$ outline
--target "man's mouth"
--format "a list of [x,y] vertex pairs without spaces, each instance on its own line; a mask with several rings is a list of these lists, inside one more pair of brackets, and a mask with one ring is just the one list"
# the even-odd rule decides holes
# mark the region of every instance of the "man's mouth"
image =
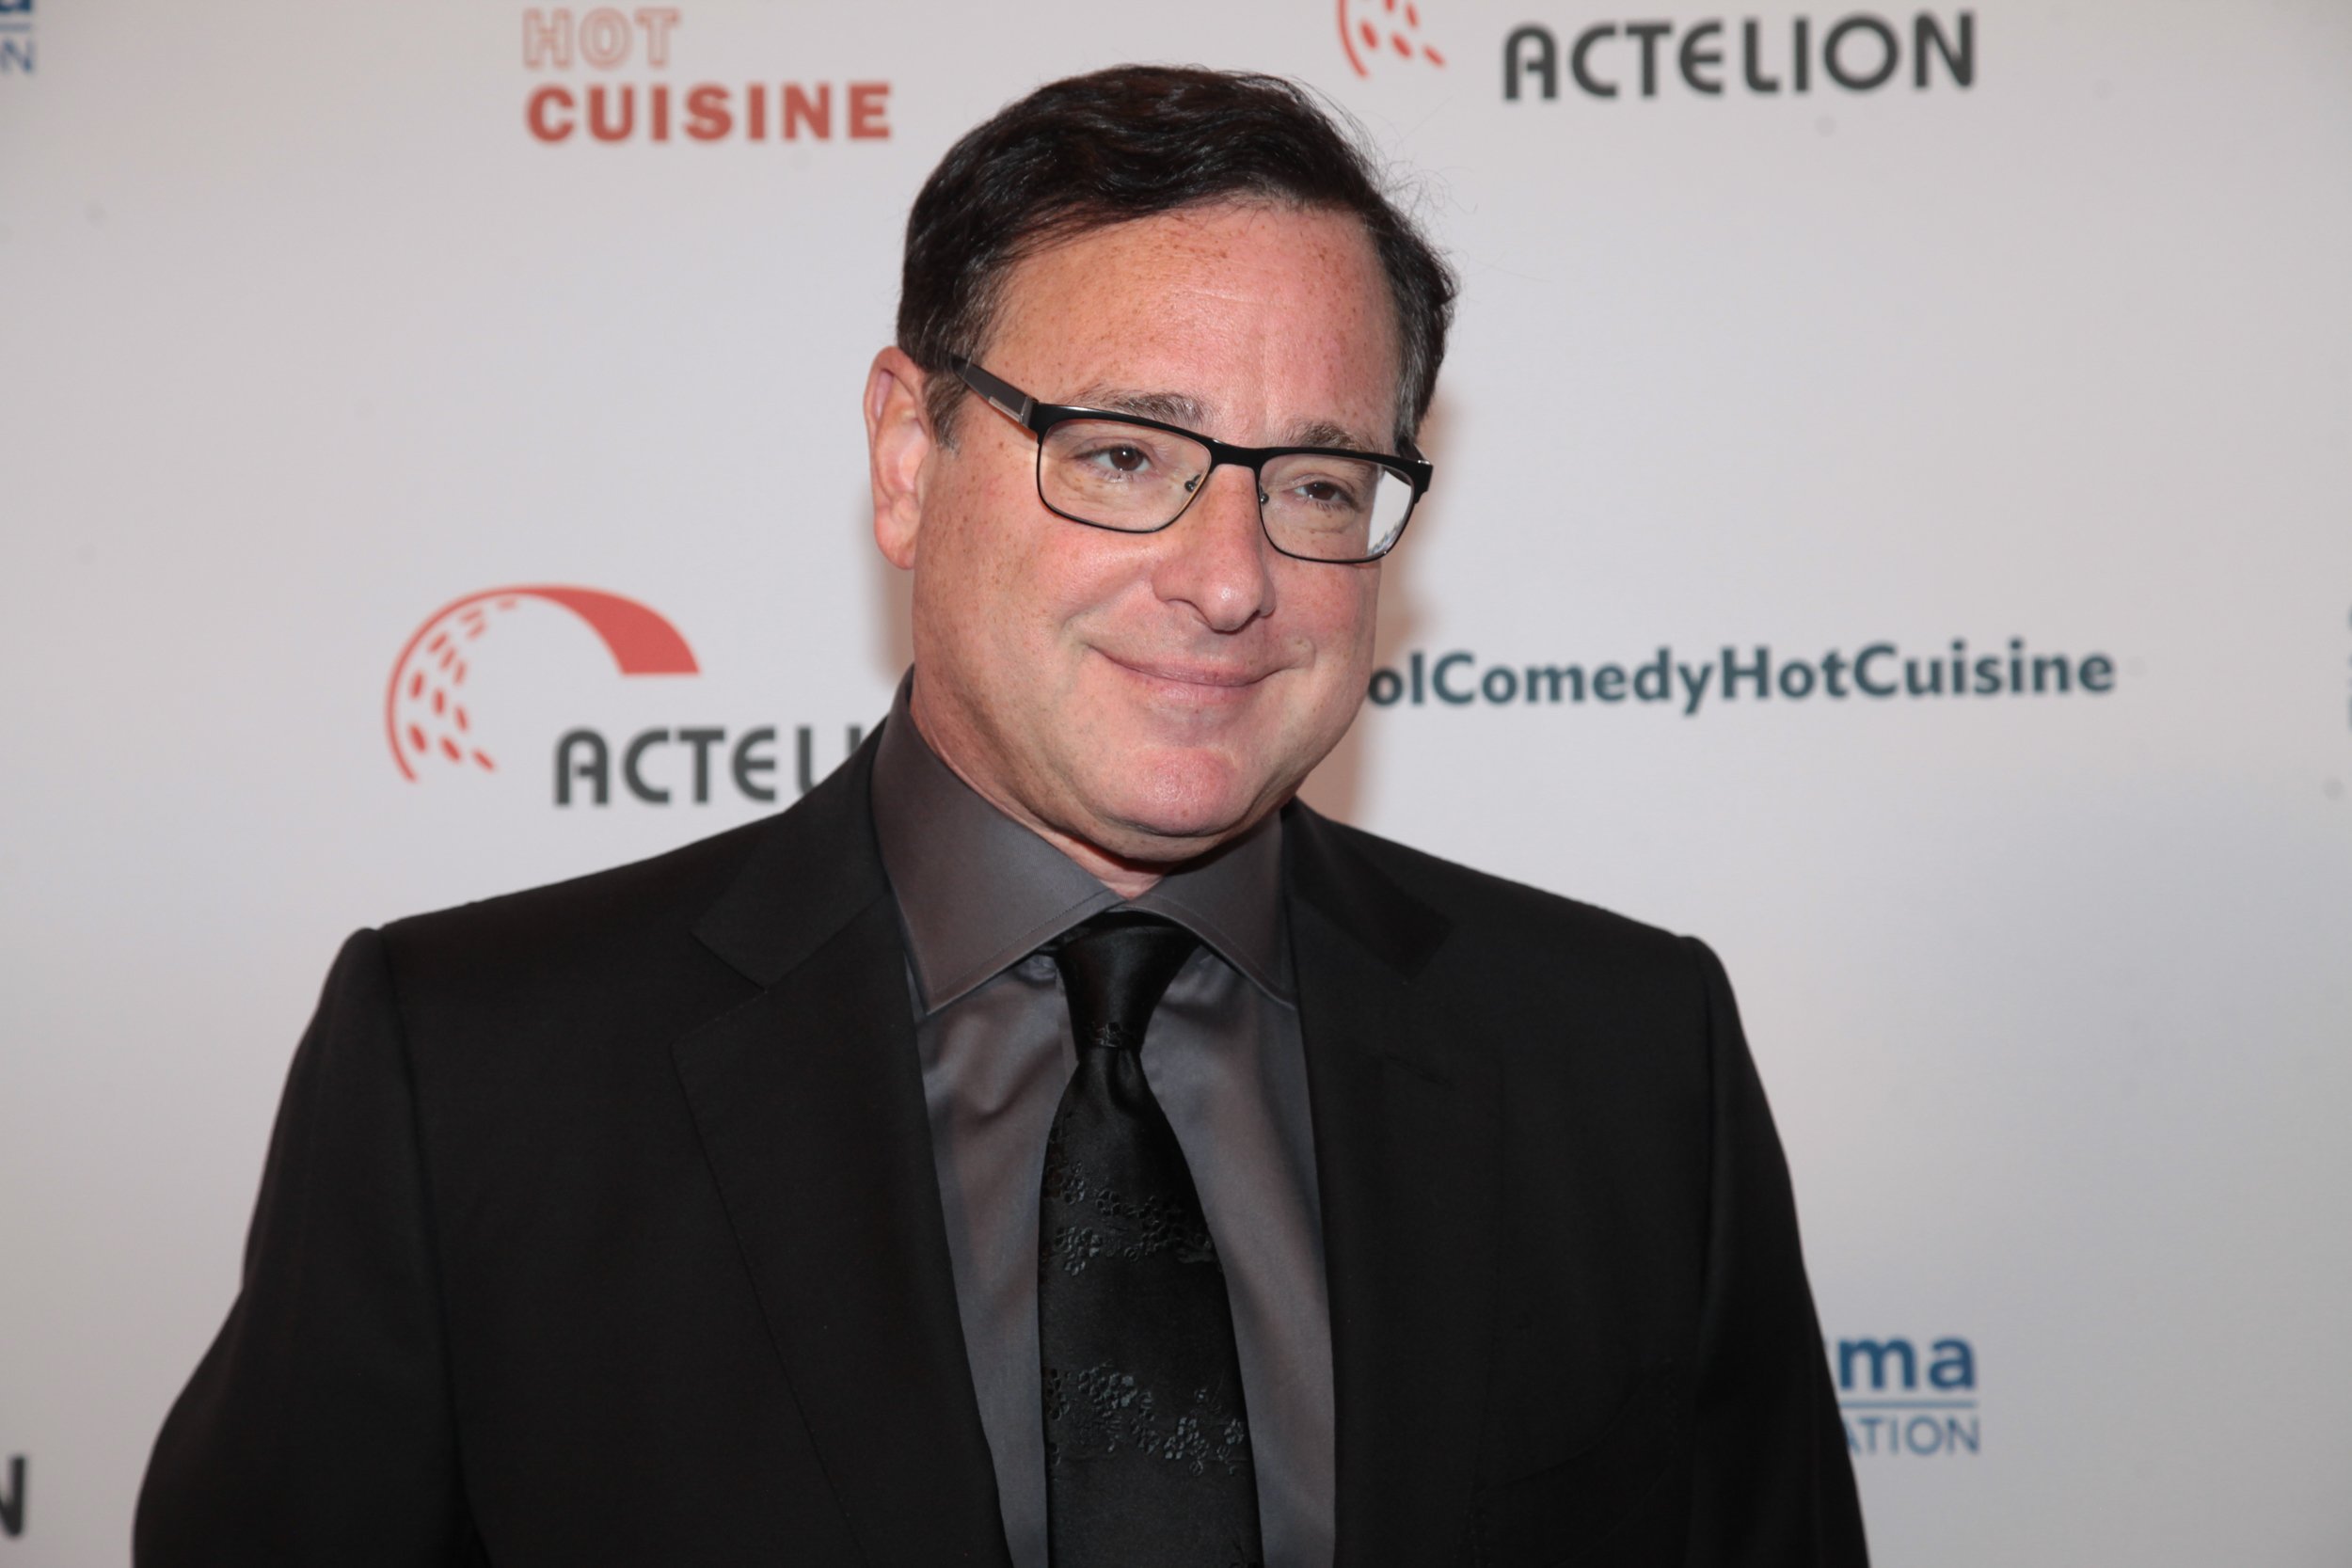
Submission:
[[1224,691],[1238,695],[1263,681],[1273,671],[1261,667],[1237,665],[1228,662],[1138,657],[1114,654],[1097,649],[1106,660],[1138,678],[1178,689],[1191,689],[1206,699]]

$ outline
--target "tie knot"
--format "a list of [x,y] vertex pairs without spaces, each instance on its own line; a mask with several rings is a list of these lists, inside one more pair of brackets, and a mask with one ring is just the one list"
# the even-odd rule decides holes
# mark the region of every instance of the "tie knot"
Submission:
[[1133,911],[1113,911],[1085,923],[1057,945],[1052,954],[1060,973],[1078,1048],[1141,1049],[1149,1020],[1168,988],[1198,944],[1198,939],[1186,928],[1164,918]]

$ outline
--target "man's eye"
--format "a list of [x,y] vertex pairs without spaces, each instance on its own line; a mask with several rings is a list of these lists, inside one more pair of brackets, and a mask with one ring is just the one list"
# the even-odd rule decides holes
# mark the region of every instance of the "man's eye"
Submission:
[[1354,488],[1339,481],[1323,476],[1295,481],[1289,487],[1289,494],[1297,500],[1317,509],[1351,514],[1359,508],[1359,500]]
[[1104,472],[1124,475],[1136,475],[1149,471],[1153,466],[1152,455],[1141,448],[1131,443],[1109,443],[1088,450],[1078,454],[1078,459],[1083,465]]

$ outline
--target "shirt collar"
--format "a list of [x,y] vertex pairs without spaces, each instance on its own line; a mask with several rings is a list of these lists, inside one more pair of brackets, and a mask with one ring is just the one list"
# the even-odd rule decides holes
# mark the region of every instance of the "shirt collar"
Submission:
[[[882,860],[898,906],[924,1016],[935,1013],[1084,920],[1122,904],[1118,895],[1038,834],[1006,816],[969,786],[936,754],[911,719],[912,672],[902,680],[876,746],[870,800]],[[1168,874],[1129,907],[1164,915],[1184,925],[1272,998],[1291,1005],[1294,992],[1280,899],[1280,821],[1271,814],[1242,837]]]

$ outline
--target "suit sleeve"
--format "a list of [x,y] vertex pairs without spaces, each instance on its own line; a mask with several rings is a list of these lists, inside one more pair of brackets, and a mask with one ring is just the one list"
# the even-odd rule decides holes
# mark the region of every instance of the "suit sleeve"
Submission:
[[290,1070],[247,1241],[241,1291],[219,1334],[165,1422],[143,1484],[133,1534],[136,1568],[216,1564],[407,1568],[466,1561],[475,1557],[458,1482],[442,1315],[410,1072],[383,937],[364,930],[344,943]]
[[1743,1037],[1727,977],[1711,950],[1687,938],[1697,962],[1707,1006],[1711,1101],[1709,1210],[1706,1276],[1693,1400],[1694,1462],[1688,1562],[1692,1568],[1862,1568],[1867,1556],[1851,1464],[1804,1264],[1789,1177],[1760,1082]]

